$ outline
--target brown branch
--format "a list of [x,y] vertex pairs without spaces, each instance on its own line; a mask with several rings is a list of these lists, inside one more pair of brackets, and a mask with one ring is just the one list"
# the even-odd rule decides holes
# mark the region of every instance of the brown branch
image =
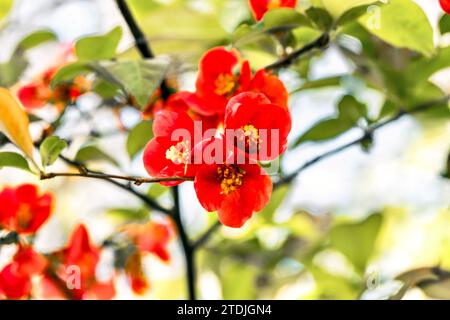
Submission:
[[315,49],[324,49],[329,45],[330,41],[330,37],[328,33],[324,33],[317,39],[301,48],[296,50],[277,61],[265,67],[266,70],[278,70],[278,69],[290,66],[293,63],[299,58],[309,52]]
[[444,98],[424,103],[414,108],[407,110],[402,109],[395,115],[391,118],[375,125],[365,131],[364,135],[350,142],[327,152],[312,159],[290,174],[281,179],[276,183],[274,184],[274,188],[291,183],[295,178],[305,170],[324,159],[328,158],[349,148],[356,145],[360,144],[368,139],[372,139],[373,135],[375,131],[392,123],[396,121],[406,115],[410,115],[428,110],[436,106],[449,102],[450,96],[443,97]]
[[133,183],[136,185],[140,185],[148,183],[172,182],[181,181],[192,181],[195,179],[191,177],[179,177],[157,178],[146,178],[142,177],[126,176],[90,171],[84,171],[86,172],[72,173],[66,173],[68,172],[60,173],[41,173],[40,180],[46,180],[51,179],[57,177],[81,177],[107,180],[112,179],[125,180]]

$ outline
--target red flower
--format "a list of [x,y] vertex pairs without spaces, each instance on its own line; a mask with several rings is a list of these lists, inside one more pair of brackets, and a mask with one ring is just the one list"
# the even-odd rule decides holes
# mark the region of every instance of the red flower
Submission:
[[47,262],[45,258],[37,253],[31,247],[24,247],[20,246],[18,251],[14,257],[12,262],[6,266],[4,268],[0,273],[0,297],[2,296],[11,299],[19,299],[28,297],[31,294],[32,286],[31,280],[33,276],[42,273],[47,266]]
[[167,262],[170,260],[170,255],[167,248],[169,243],[173,236],[173,232],[172,227],[168,224],[151,221],[145,224],[130,224],[125,227],[125,231],[128,236],[136,245],[139,251],[144,252],[152,253],[159,257],[162,261]]
[[[165,110],[156,115],[153,125],[153,132],[155,136],[148,144],[144,150],[143,161],[146,169],[150,176],[157,178],[176,177],[180,177],[192,175],[190,166],[192,149],[194,142],[194,122],[185,112],[176,112]],[[167,182],[163,185],[171,186],[180,184],[182,182]]]
[[42,75],[42,76],[31,83],[19,89],[18,93],[18,97],[24,106],[29,109],[41,108],[50,103],[54,104],[59,108],[63,108],[66,104],[75,102],[77,98],[87,92],[90,88],[90,82],[85,77],[81,76],[76,77],[72,82],[61,84],[52,89],[51,82],[58,69],[59,68],[51,68]]
[[197,173],[194,184],[197,196],[202,206],[209,212],[217,211],[221,223],[229,227],[236,228],[242,227],[247,220],[251,217],[253,213],[261,210],[268,204],[272,190],[272,181],[265,171],[257,164],[232,165],[224,164],[214,164],[212,165],[204,165]]
[[5,188],[0,194],[0,226],[8,230],[23,234],[35,233],[49,217],[53,207],[53,198],[50,193],[38,194],[38,189],[35,185],[25,184],[14,188]]
[[450,0],[440,0],[440,4],[443,10],[448,14],[450,14]]
[[224,109],[230,97],[243,85],[247,84],[250,79],[250,70],[247,62],[241,65],[241,77],[235,73],[235,68],[239,66],[240,59],[239,54],[236,50],[229,51],[222,47],[218,47],[210,50],[204,55],[200,62],[199,69],[199,73],[196,84],[197,93],[200,98],[207,102],[207,109],[203,108],[198,111],[205,115],[224,114]]
[[257,21],[261,20],[266,12],[272,9],[284,7],[292,8],[296,8],[297,0],[250,0],[250,6],[252,10],[254,16]]
[[[97,280],[96,271],[100,256],[100,249],[91,243],[87,228],[83,225],[79,225],[73,232],[65,249],[58,253],[56,256],[61,264],[57,274],[53,278],[48,275],[44,280],[45,291],[44,295],[52,294],[51,298],[60,297],[76,299],[75,300],[96,298],[101,299],[111,299],[115,294],[115,288],[112,280],[108,282],[101,282]],[[64,286],[64,290],[60,289]]]
[[261,161],[273,160],[286,150],[287,144],[287,139],[292,125],[289,111],[285,107],[271,103],[269,99],[263,94],[247,92],[238,95],[231,99],[226,109],[225,120],[225,134],[227,142],[236,147],[237,154],[244,152],[252,159],[263,160]]
[[212,49],[205,54],[200,63],[199,73],[196,86],[197,90],[196,94],[191,93],[190,95],[184,93],[184,99],[189,105],[192,110],[199,114],[208,116],[216,114],[222,115],[230,98],[240,93],[248,91],[263,93],[267,96],[272,103],[278,104],[287,107],[288,101],[288,93],[283,83],[274,75],[264,70],[258,71],[253,78],[251,69],[247,60],[240,63],[240,58],[237,50],[229,51],[222,47],[218,47]]

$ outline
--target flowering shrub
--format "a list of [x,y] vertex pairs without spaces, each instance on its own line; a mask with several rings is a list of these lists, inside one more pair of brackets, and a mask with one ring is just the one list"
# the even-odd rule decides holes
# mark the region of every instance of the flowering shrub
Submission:
[[[407,116],[425,128],[449,125],[448,88],[437,84],[434,75],[450,67],[445,39],[450,30],[449,14],[441,13],[439,23],[432,24],[420,6],[409,0],[373,1],[250,0],[238,4],[225,1],[205,1],[216,10],[195,10],[196,6],[180,1],[170,5],[151,2],[150,9],[136,1],[129,1],[147,16],[149,39],[144,35],[125,0],[115,1],[130,32],[123,33],[124,24],[102,34],[81,37],[69,45],[60,45],[57,32],[39,29],[18,42],[9,62],[0,63],[0,170],[21,170],[32,183],[18,184],[5,175],[6,185],[0,187],[0,299],[111,299],[122,297],[174,296],[181,290],[160,290],[161,283],[172,281],[147,267],[185,268],[186,287],[173,280],[171,285],[188,289],[175,297],[195,299],[200,292],[198,274],[219,280],[222,297],[236,299],[283,297],[304,287],[304,278],[314,279],[313,289],[302,297],[352,299],[372,294],[369,281],[372,261],[382,256],[380,241],[382,234],[394,229],[388,201],[361,220],[332,218],[323,212],[341,211],[330,205],[301,204],[322,214],[310,213],[291,199],[307,195],[305,186],[295,187],[296,177],[315,164],[354,146],[370,154],[379,130]],[[405,285],[387,298],[400,298],[412,287],[420,288],[428,297],[448,298],[448,272],[444,266],[437,268],[412,268],[396,278]],[[72,219],[74,214],[83,214],[63,203],[77,194],[67,187],[74,179],[90,179],[107,184],[135,198],[140,205],[96,188],[82,187],[85,196],[102,203],[88,219]],[[25,82],[30,50],[48,50],[42,44],[55,45],[60,57]],[[326,193],[330,171],[313,183]],[[299,148],[307,144],[317,146],[325,141],[324,153]],[[123,38],[133,36],[134,46],[125,52]],[[450,14],[450,1],[438,0],[443,11]],[[303,94],[321,89],[334,90],[304,98]],[[335,105],[332,113],[325,113],[324,99]],[[348,182],[340,180],[334,192],[348,188]],[[158,33],[166,24],[173,29],[162,37]],[[446,231],[447,217],[434,223]],[[59,186],[45,180],[67,179]],[[152,30],[153,20],[165,25]],[[309,100],[314,110],[303,109]],[[108,207],[120,201],[125,207]],[[202,29],[192,38],[191,29]],[[333,58],[344,62],[336,68]],[[51,233],[50,245],[42,245]],[[329,260],[340,266],[330,269]],[[330,143],[341,137],[336,148]],[[172,41],[186,43],[173,47]],[[442,179],[449,176],[447,167]]]

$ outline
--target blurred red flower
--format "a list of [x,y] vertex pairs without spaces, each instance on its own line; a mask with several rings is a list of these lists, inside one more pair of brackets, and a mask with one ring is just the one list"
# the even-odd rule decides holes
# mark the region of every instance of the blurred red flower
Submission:
[[78,300],[85,299],[112,299],[115,295],[115,287],[112,279],[106,282],[102,282],[97,279],[96,272],[100,257],[101,249],[92,244],[87,230],[84,225],[79,225],[73,232],[66,247],[60,252],[55,254],[56,259],[60,265],[54,269],[58,270],[55,275],[48,272],[43,284],[44,288],[43,295],[49,298],[66,298]]
[[297,0],[250,0],[250,6],[254,16],[257,21],[261,20],[266,12],[272,9],[284,7],[292,8],[296,8]]
[[31,247],[19,246],[18,250],[10,264],[6,265],[0,273],[0,298],[17,299],[26,298],[30,296],[32,288],[32,284],[31,281],[33,276],[41,274],[47,266],[47,261],[43,256],[35,252]]
[[10,231],[14,231],[20,234],[26,234],[35,233],[47,220],[52,212],[53,204],[53,196],[49,193],[45,193],[40,196],[37,186],[29,184],[24,184],[15,188],[5,187],[0,194],[0,226],[5,229]]

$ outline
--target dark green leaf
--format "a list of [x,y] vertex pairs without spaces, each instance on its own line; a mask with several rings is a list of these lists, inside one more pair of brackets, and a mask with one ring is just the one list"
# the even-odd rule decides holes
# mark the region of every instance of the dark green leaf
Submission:
[[109,155],[95,146],[91,145],[92,146],[87,146],[80,149],[77,154],[75,158],[76,161],[83,163],[91,161],[105,161],[110,163],[116,166],[119,166],[118,162],[113,158]]
[[333,19],[327,11],[321,8],[318,8],[312,7],[306,10],[306,12],[307,16],[312,20],[317,27],[323,31],[327,31],[331,29],[333,23]]
[[115,57],[118,46],[122,37],[122,27],[117,27],[105,35],[93,36],[88,37],[78,40],[75,46],[78,59],[82,61],[107,60],[111,59]]
[[46,138],[40,147],[40,152],[42,164],[45,167],[51,165],[56,161],[62,150],[67,149],[67,142],[55,136],[51,136]]
[[9,61],[4,63],[0,63],[0,87],[10,87],[17,83],[25,70],[28,66],[28,63],[24,56],[22,50],[14,54]]
[[18,45],[18,48],[26,50],[31,49],[42,44],[46,42],[54,41],[58,40],[57,36],[51,31],[47,30],[40,30],[30,34],[24,38],[22,40]]
[[32,172],[29,167],[27,160],[21,155],[17,153],[13,152],[0,152],[0,169],[4,167],[10,167],[20,169],[25,171]]
[[153,122],[151,121],[143,121],[138,124],[129,132],[127,141],[126,145],[128,153],[131,159],[135,157],[137,153],[139,153],[153,137],[153,132],[152,128]]
[[308,141],[316,141],[316,142],[328,140],[336,137],[344,133],[353,127],[353,125],[346,121],[336,118],[330,118],[322,121],[316,124],[300,137],[294,144],[295,147],[302,143]]
[[92,72],[92,70],[88,64],[81,62],[74,62],[76,63],[69,64],[59,69],[55,75],[53,76],[51,85],[54,87],[62,83],[71,81],[78,76],[84,74],[88,74],[86,73]]
[[441,34],[445,34],[450,32],[450,15],[448,14],[444,14],[440,20],[439,23],[439,27]]
[[374,253],[375,244],[382,224],[383,219],[381,214],[373,214],[366,219],[360,222],[350,222],[339,224],[332,229],[330,233],[330,245],[344,254],[353,264],[360,273],[363,274],[369,260]]
[[339,119],[343,121],[348,121],[350,125],[355,125],[358,121],[358,120],[367,116],[367,106],[364,104],[358,101],[352,96],[346,94],[341,100],[338,105],[339,115]]
[[368,8],[374,4],[365,4],[355,7],[354,7],[347,11],[341,16],[338,18],[335,24],[337,26],[342,26],[348,23],[355,22],[358,18],[367,13]]
[[104,63],[96,67],[95,67],[98,74],[108,81],[119,86],[134,96],[138,104],[143,108],[145,108],[152,94],[159,86],[166,73],[168,66],[168,61],[161,59],[150,59],[152,60],[124,61]]
[[277,9],[271,10],[264,15],[262,22],[264,26],[264,31],[269,32],[287,31],[293,29],[303,26],[307,26],[312,27],[311,23],[308,18],[297,11],[293,9],[285,8],[279,8]]

